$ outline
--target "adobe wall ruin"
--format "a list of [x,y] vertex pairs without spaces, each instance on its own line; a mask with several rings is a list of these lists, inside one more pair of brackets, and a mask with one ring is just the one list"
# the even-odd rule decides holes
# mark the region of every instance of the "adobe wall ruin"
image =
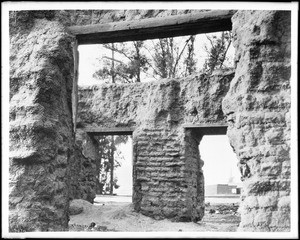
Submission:
[[[197,98],[197,90],[182,92],[185,84],[182,80],[167,80],[157,84],[144,84],[152,91],[166,91],[159,97],[145,96],[145,105],[151,110],[138,120],[133,120],[133,115],[124,109],[124,115],[133,121],[124,120],[117,126],[135,125],[134,138],[134,151],[141,154],[135,157],[135,208],[145,214],[172,217],[195,220],[202,217],[203,207],[201,199],[197,199],[201,191],[201,174],[193,172],[193,167],[201,165],[197,151],[190,157],[185,156],[191,146],[196,145],[201,138],[193,132],[185,131],[178,125],[185,122],[199,124],[208,121],[217,122],[226,115],[228,123],[228,136],[241,164],[248,174],[244,176],[243,198],[240,209],[241,215],[240,231],[290,231],[290,33],[290,12],[282,11],[238,11],[232,18],[237,64],[235,74],[224,100],[216,109],[204,111],[206,103],[212,103],[210,94]],[[10,15],[10,170],[9,217],[10,231],[54,231],[67,230],[69,215],[68,210],[70,197],[78,197],[80,193],[71,192],[71,171],[76,171],[76,167],[75,135],[73,131],[71,99],[73,72],[72,42],[75,38],[65,30],[65,26],[91,24],[101,21],[113,21],[135,19],[133,12],[127,11],[106,12],[102,11],[25,11]],[[136,12],[141,18],[169,14],[159,10],[153,11]],[[145,162],[150,158],[154,159],[160,155],[165,161],[153,162],[152,171],[146,171]],[[105,114],[100,119],[93,115],[95,122],[108,124]],[[169,180],[158,186],[160,175]],[[87,161],[92,163],[94,156],[86,156]],[[74,186],[86,180],[75,179]],[[185,183],[186,175],[195,177]],[[118,87],[120,93],[125,94],[124,87]],[[132,110],[136,103],[131,103],[127,106]],[[186,191],[181,191],[183,184],[187,184]],[[156,193],[150,196],[151,190],[157,189]],[[194,198],[187,197],[187,193],[191,194]],[[147,93],[140,90],[140,95]],[[154,137],[160,141],[153,142]],[[165,201],[158,202],[159,197]],[[190,102],[182,102],[188,98]],[[93,172],[93,167],[87,170]],[[117,123],[113,121],[111,126]]]
[[291,117],[290,77],[291,65],[290,61],[291,51],[291,17],[290,12],[282,11],[269,11],[265,12],[255,11],[239,11],[232,18],[233,26],[235,54],[237,65],[234,78],[231,83],[230,89],[223,101],[223,110],[229,124],[227,134],[240,162],[242,168],[249,172],[243,182],[243,200],[240,207],[241,221],[239,228],[244,231],[289,231],[290,223],[290,145]]
[[93,138],[87,133],[77,128],[75,138],[75,143],[74,160],[70,164],[70,186],[69,199],[83,199],[92,203],[93,203],[96,196],[96,184],[97,182],[96,177],[100,167],[98,159],[100,158],[99,153],[99,147],[94,138]]
[[96,85],[79,89],[78,111],[77,120],[78,129],[89,129],[96,132],[103,128],[119,128],[130,127],[134,129],[132,134],[133,138],[133,203],[136,210],[153,217],[160,218],[173,218],[178,220],[197,221],[202,219],[204,212],[204,185],[202,169],[203,161],[200,160],[198,146],[202,136],[194,131],[183,128],[185,124],[216,125],[225,124],[221,103],[229,88],[230,82],[234,75],[233,71],[216,72],[212,75],[198,74],[182,79],[174,79],[143,83],[135,83],[118,85],[114,84],[108,84]]

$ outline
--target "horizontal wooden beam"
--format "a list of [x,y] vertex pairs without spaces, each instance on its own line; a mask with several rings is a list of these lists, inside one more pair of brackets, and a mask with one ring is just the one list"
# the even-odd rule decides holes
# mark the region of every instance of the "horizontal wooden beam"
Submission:
[[183,128],[188,129],[193,129],[194,132],[195,130],[198,134],[203,135],[226,135],[228,125],[226,124],[185,124],[184,123]]
[[185,128],[202,128],[217,127],[226,127],[229,125],[225,123],[202,123],[204,124],[200,123],[202,124],[183,124],[182,127]]
[[86,127],[84,128],[79,128],[82,130],[88,133],[88,134],[95,135],[132,135],[132,133],[134,130],[134,128],[124,127],[105,128],[95,127]]
[[231,18],[236,11],[237,10],[213,10],[211,11],[206,11],[198,13],[185,14],[174,16],[150,18],[146,19],[130,21],[115,22],[103,24],[99,24],[79,26],[72,26],[68,28],[71,34],[75,35],[78,41],[78,44],[96,44],[131,41],[172,37],[214,32],[231,30],[232,28]]

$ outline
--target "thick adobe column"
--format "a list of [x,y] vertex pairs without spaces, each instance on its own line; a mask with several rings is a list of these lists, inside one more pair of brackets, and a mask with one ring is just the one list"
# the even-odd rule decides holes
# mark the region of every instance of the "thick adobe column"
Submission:
[[240,231],[290,231],[290,107],[291,103],[290,94],[290,67],[291,35],[291,14],[287,11],[239,11],[232,17],[236,65],[235,76],[231,83],[230,88],[223,102],[223,110],[226,115],[229,124],[227,133],[231,143],[238,157],[243,180],[243,195],[240,210],[241,216]]
[[134,152],[133,161],[133,200],[134,208],[145,215],[153,217],[157,219],[169,218],[180,221],[191,221],[191,215],[188,211],[186,202],[187,198],[186,194],[188,185],[186,179],[184,150],[181,142],[182,132],[177,129],[171,129],[167,127],[155,127],[147,125],[133,132],[133,148]]
[[25,15],[25,19],[20,19],[23,15],[19,13],[19,28],[16,33],[11,32],[10,53],[10,164],[9,170],[10,174],[9,185],[9,227],[11,232],[36,231],[65,231],[68,227],[69,217],[68,213],[69,199],[69,164],[73,155],[74,136],[73,132],[71,101],[73,62],[71,43],[72,38],[64,32],[64,28],[56,21],[51,22],[45,19],[35,19]]

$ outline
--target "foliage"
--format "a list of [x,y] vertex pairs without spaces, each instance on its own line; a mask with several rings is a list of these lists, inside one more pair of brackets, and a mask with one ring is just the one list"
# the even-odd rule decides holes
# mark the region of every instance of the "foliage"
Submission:
[[190,37],[180,39],[176,38],[167,38],[148,41],[136,41],[123,43],[105,44],[102,46],[106,49],[111,51],[111,57],[106,56],[102,57],[103,65],[93,75],[93,77],[107,83],[111,82],[116,83],[124,83],[141,82],[141,78],[152,78],[156,79],[169,78],[173,78],[187,75],[193,73],[196,69],[196,63],[194,51],[194,46],[195,36],[188,36]]
[[187,76],[193,74],[195,71],[196,73],[196,64],[197,62],[195,58],[194,44],[195,40],[195,35],[193,35],[190,37],[190,41],[188,43],[188,49],[187,56],[184,61],[185,67],[186,65],[185,76]]
[[[107,82],[122,83],[141,82],[141,71],[146,72],[148,69],[148,64],[146,56],[141,52],[143,45],[143,41],[135,41],[128,43],[108,44],[104,44],[103,47],[112,51],[112,57],[103,57],[105,58],[103,67],[97,70],[93,75],[96,79],[103,80]],[[115,52],[120,54],[122,56],[122,60],[116,59],[114,55]]]
[[208,56],[205,62],[203,69],[206,72],[211,73],[216,69],[221,69],[227,67],[224,64],[226,60],[229,60],[227,56],[227,52],[231,44],[232,40],[232,33],[229,31],[225,32],[221,32],[221,36],[218,37],[218,34],[214,34],[211,36],[206,35],[206,36],[210,43],[210,47],[206,46],[204,48],[208,55]]
[[[187,66],[194,62],[193,56],[194,56],[193,52],[194,50],[193,46],[194,40],[194,36],[190,36],[185,42],[184,46],[180,47],[178,43],[173,38],[169,38],[159,39],[157,43],[154,46],[154,55],[153,60],[155,69],[154,70],[154,74],[159,76],[161,78],[173,78],[178,77],[182,74],[181,70],[182,66],[180,66],[180,62],[183,58],[183,54],[189,42],[188,57],[185,59]],[[192,70],[193,68],[188,69]]]
[[[153,40],[128,42],[108,44],[102,46],[111,53],[111,57],[105,55],[102,59],[103,63],[101,68],[96,71],[93,76],[97,79],[107,83],[111,82],[116,83],[127,83],[140,82],[145,78],[152,78],[158,80],[164,78],[176,78],[190,75],[198,71],[203,71],[210,74],[215,70],[229,67],[230,63],[227,53],[232,41],[232,35],[230,31],[211,34],[205,34],[208,42],[204,47],[204,51],[207,55],[205,62],[202,68],[197,67],[197,63],[195,51],[196,35],[177,38],[166,38]],[[201,42],[196,44],[202,44]]]
[[97,194],[113,194],[113,189],[119,188],[118,181],[117,177],[114,176],[113,171],[117,168],[121,166],[121,162],[124,158],[121,153],[117,150],[117,146],[122,143],[126,143],[128,139],[128,136],[99,136],[95,137],[99,144],[99,151],[100,159],[97,160],[100,161],[97,177],[98,179],[97,188]]

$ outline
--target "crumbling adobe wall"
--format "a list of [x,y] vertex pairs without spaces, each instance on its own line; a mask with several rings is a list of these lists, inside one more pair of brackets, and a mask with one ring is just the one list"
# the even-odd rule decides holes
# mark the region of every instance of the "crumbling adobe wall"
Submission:
[[141,9],[129,10],[109,10],[111,9],[104,10],[100,10],[95,9],[91,10],[37,10],[11,11],[9,15],[10,28],[17,32],[25,28],[28,30],[34,25],[34,19],[47,19],[47,20],[60,22],[64,26],[85,25],[114,22],[137,20],[141,19],[150,18],[160,18],[173,15],[179,15],[193,13],[197,13],[211,10],[197,9],[173,9],[164,10],[160,9],[146,10]]
[[66,33],[63,26],[58,22],[45,19],[34,19],[29,26],[25,20],[18,25],[19,29],[11,28],[10,45],[10,119],[9,180],[9,225],[10,231],[62,231],[68,229],[69,183],[69,164],[73,156],[74,146],[74,136],[73,131],[71,101],[73,62],[71,43],[73,37]]
[[[189,195],[187,199],[188,212],[192,215],[192,219],[198,220],[202,218],[204,213],[205,193],[205,185],[203,172],[202,168],[204,164],[204,162],[201,158],[199,151],[199,145],[201,140],[203,136],[198,132],[191,129],[186,129],[184,140],[185,162],[186,174],[186,183],[188,190]],[[202,216],[199,219],[198,215]]]
[[158,127],[170,127],[182,124],[219,123],[225,123],[224,116],[222,110],[222,100],[228,91],[230,82],[234,75],[234,70],[215,71],[212,75],[207,75],[203,73],[198,73],[182,79],[163,79],[159,81],[155,81],[143,83],[111,84],[102,84],[84,87],[79,87],[78,99],[78,112],[77,127],[81,128],[88,127],[124,127],[141,126],[146,124]]
[[75,137],[75,149],[74,158],[72,162],[70,162],[70,199],[82,199],[93,203],[96,196],[96,182],[97,168],[99,168],[97,159],[100,159],[99,153],[99,149],[98,145],[93,138],[83,131],[77,129]]
[[[74,38],[67,33],[65,26],[80,25],[129,20],[151,17],[160,17],[177,14],[183,14],[201,10],[70,10],[52,11],[44,10],[42,11],[13,11],[9,12],[10,48],[10,167],[10,191],[9,195],[10,231],[55,231],[67,229],[68,223],[68,214],[69,198],[83,197],[92,201],[93,197],[93,190],[86,186],[92,186],[93,179],[89,180],[71,175],[83,168],[75,163],[88,161],[91,165],[80,172],[88,171],[91,175],[94,169],[92,157],[85,158],[80,147],[75,148],[72,121],[71,99],[73,71],[73,64],[71,44]],[[82,186],[83,192],[76,191],[78,186]]]
[[234,43],[237,64],[235,76],[231,83],[230,88],[223,102],[223,110],[227,117],[229,126],[227,134],[234,149],[239,159],[241,169],[245,170],[243,186],[243,200],[240,207],[241,221],[239,231],[290,231],[290,225],[290,108],[291,104],[290,91],[291,18],[290,12],[284,11],[238,11],[232,18],[233,25]]
[[134,191],[133,200],[135,210],[147,215],[157,218],[170,218],[182,221],[198,221],[202,219],[204,212],[204,186],[202,169],[203,163],[200,159],[198,147],[201,136],[197,136],[191,132],[184,129],[183,124],[209,124],[224,124],[224,118],[221,108],[222,100],[229,88],[230,82],[234,75],[233,71],[226,72],[216,72],[212,75],[198,74],[182,79],[163,80],[154,82],[125,84],[120,85],[112,84],[96,85],[79,89],[78,117],[77,122],[78,129],[87,128],[96,128],[133,127],[133,147],[134,151],[133,166]]

